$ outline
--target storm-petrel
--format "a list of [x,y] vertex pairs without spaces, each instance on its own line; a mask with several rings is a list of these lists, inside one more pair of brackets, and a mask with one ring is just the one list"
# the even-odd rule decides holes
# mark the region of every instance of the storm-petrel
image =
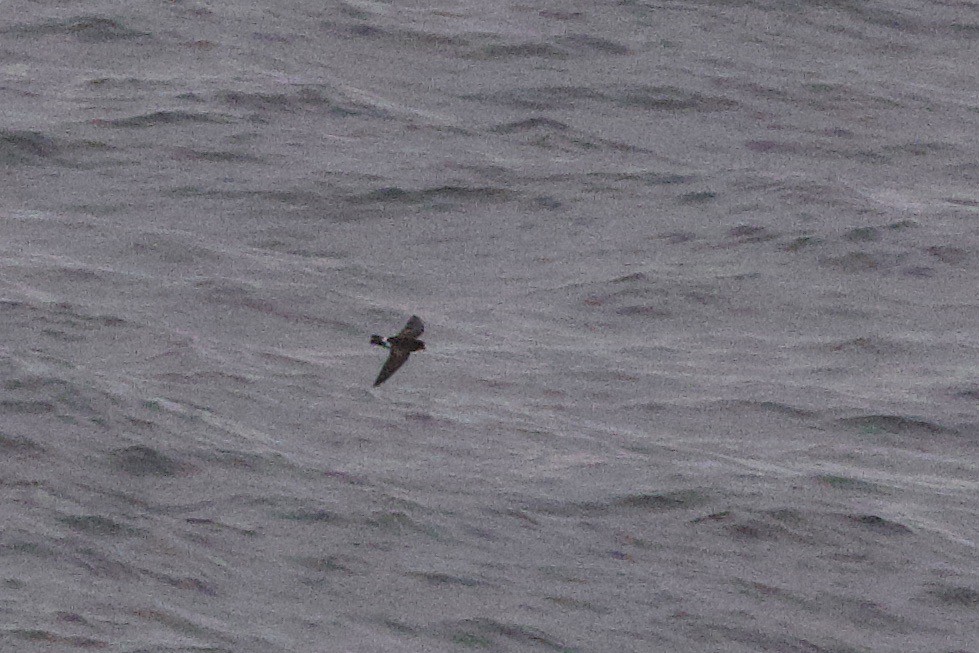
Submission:
[[419,317],[413,315],[402,330],[396,335],[388,338],[384,338],[378,335],[371,335],[370,344],[390,349],[390,353],[373,385],[376,387],[385,381],[399,369],[408,358],[411,352],[425,349],[425,343],[417,339],[424,332],[424,325]]

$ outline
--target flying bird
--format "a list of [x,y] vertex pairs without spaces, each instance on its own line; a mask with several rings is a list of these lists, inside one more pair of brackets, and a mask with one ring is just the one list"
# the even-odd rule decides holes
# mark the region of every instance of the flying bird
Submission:
[[385,381],[399,369],[408,358],[411,352],[425,349],[425,343],[417,339],[424,332],[424,326],[421,319],[417,316],[413,315],[408,321],[406,325],[397,335],[386,338],[376,335],[371,336],[370,343],[389,349],[390,353],[379,373],[373,385],[377,387]]

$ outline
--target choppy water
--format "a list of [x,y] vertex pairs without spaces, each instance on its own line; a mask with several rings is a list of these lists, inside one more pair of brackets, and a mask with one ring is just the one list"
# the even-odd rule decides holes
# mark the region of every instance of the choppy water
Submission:
[[[962,652],[979,650],[979,101],[976,90],[977,2],[446,2],[128,3],[103,1],[63,3],[3,2],[0,17],[0,515],[0,648],[5,651],[240,652],[566,651]],[[369,389],[384,353],[367,345],[369,334],[395,332],[413,312],[425,318],[427,347],[380,389]]]

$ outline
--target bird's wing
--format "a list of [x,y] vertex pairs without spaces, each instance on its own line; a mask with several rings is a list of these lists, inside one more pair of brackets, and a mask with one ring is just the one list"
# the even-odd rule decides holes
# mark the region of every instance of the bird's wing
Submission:
[[413,315],[408,321],[406,325],[398,335],[398,337],[406,337],[417,338],[424,332],[424,326],[421,319],[417,316]]
[[409,357],[409,351],[395,347],[391,351],[387,359],[381,369],[374,383],[374,387],[378,386],[385,381],[399,369]]

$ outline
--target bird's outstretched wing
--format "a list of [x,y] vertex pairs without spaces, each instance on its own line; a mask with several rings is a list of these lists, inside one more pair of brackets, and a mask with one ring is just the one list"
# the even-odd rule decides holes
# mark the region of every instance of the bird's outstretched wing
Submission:
[[381,369],[373,385],[377,387],[385,381],[399,369],[409,357],[409,352],[393,346],[387,359]]
[[421,319],[414,314],[408,321],[406,325],[398,335],[398,337],[406,337],[417,338],[424,332],[424,326]]

